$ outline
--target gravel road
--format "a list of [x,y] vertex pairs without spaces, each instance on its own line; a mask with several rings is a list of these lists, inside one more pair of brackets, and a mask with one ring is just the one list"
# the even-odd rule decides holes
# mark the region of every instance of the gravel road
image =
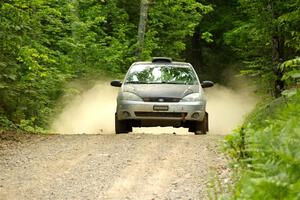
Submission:
[[224,136],[211,134],[198,136],[192,135],[183,135],[163,134],[159,135],[147,134],[109,135],[31,135],[8,133],[0,133],[0,200],[23,199],[27,200],[36,199],[108,199],[136,200],[169,199],[208,199],[208,185],[216,174],[223,181],[227,181],[229,172],[226,166],[226,160],[218,150]]

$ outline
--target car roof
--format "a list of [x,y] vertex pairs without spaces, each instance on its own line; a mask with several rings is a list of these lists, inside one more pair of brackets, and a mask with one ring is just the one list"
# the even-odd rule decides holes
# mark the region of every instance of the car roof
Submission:
[[131,65],[133,66],[134,65],[179,65],[183,67],[185,66],[187,67],[191,67],[193,66],[189,63],[185,62],[171,61],[173,62],[159,62],[143,61],[138,61],[140,62],[135,62]]

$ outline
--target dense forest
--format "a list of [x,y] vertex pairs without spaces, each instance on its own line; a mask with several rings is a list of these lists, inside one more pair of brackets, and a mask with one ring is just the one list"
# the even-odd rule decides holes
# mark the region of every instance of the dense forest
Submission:
[[[141,1],[148,6],[143,44],[139,44],[138,37],[138,29],[140,21],[140,1],[111,0],[107,1],[92,0],[88,1],[78,0],[45,1],[41,0],[28,1],[16,0],[5,0],[0,3],[1,15],[1,37],[0,116],[0,121],[7,126],[20,126],[24,124],[46,128],[48,119],[51,115],[52,109],[63,92],[63,87],[65,83],[73,79],[78,79],[90,74],[105,73],[112,76],[124,74],[132,62],[139,59],[145,60],[155,56],[168,56],[178,60],[185,60],[193,64],[201,79],[208,78],[216,82],[224,82],[224,72],[229,68],[240,70],[245,74],[250,75],[263,84],[268,93],[278,96],[284,87],[281,79],[283,75],[278,66],[285,61],[296,58],[299,48],[299,8],[297,0],[289,1],[262,1],[232,0],[224,2],[219,0],[209,2],[192,0],[188,1],[179,0],[173,1]],[[284,68],[290,71],[291,65]]]
[[25,130],[29,127],[33,130],[47,129],[49,120],[53,115],[59,99],[65,94],[65,84],[71,81],[88,77],[121,77],[133,61],[150,59],[155,56],[167,56],[192,63],[201,79],[208,79],[225,85],[229,72],[237,72],[256,82],[260,94],[267,99],[249,116],[243,126],[237,129],[227,140],[227,150],[236,161],[241,179],[237,179],[237,190],[230,195],[235,199],[299,199],[300,195],[299,118],[299,113],[300,43],[300,0],[215,0],[209,1],[201,0],[55,0],[0,0],[0,127],[7,129],[21,129]]

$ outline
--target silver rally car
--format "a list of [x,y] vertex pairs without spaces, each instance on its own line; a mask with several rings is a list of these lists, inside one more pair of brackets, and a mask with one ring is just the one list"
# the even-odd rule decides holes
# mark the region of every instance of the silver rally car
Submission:
[[213,86],[213,82],[207,81],[200,82],[191,64],[183,62],[173,62],[171,58],[158,57],[153,59],[152,62],[136,62],[132,64],[127,73],[123,82],[118,80],[111,81],[111,85],[117,87],[121,87],[117,99],[117,107],[115,115],[115,130],[116,134],[132,132],[132,127],[150,127],[159,126],[164,127],[168,126],[189,128],[189,132],[193,132],[196,134],[205,134],[208,130],[208,114],[206,111],[206,101],[203,89],[209,87]]

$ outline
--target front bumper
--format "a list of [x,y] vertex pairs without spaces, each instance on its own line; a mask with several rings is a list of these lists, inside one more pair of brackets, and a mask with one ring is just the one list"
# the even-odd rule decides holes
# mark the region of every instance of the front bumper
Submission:
[[119,120],[164,120],[187,121],[202,121],[205,115],[206,102],[202,101],[198,102],[178,102],[174,103],[166,102],[147,102],[137,101],[119,100],[117,108],[117,116]]

